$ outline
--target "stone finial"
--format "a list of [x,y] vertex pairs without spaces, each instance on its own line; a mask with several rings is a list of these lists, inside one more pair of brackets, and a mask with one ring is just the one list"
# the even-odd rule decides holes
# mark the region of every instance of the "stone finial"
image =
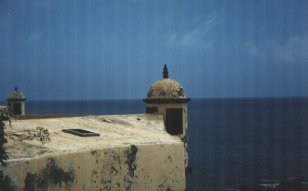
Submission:
[[165,63],[163,70],[163,77],[164,79],[168,79],[169,75],[168,77],[168,69],[166,64]]
[[18,89],[17,85],[16,87],[15,85],[15,91],[19,90]]

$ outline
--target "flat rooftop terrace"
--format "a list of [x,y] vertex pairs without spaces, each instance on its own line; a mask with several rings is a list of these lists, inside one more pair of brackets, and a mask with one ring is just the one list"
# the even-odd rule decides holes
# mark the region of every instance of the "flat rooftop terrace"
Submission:
[[[8,142],[5,146],[9,157],[5,166],[0,166],[0,176],[5,178],[0,179],[0,187],[6,190],[32,190],[57,191],[80,190],[185,190],[185,170],[184,147],[183,143],[178,137],[170,135],[166,132],[162,116],[146,114],[138,115],[117,115],[95,116],[25,116],[24,119],[5,121],[7,126],[5,130],[8,136]],[[100,136],[83,137],[64,132],[63,129],[81,129],[99,134]],[[49,133],[50,140],[43,144],[38,137],[38,133],[42,130]]]
[[[6,122],[7,127],[6,132],[9,136],[6,147],[10,160],[25,158],[36,158],[50,154],[58,154],[70,152],[76,152],[88,150],[93,150],[101,148],[126,147],[130,145],[181,144],[183,143],[176,137],[174,137],[166,133],[162,116],[158,115],[144,114],[139,114],[137,115],[112,115],[90,116],[47,116],[41,118],[37,116],[29,116],[19,120],[11,120],[11,123]],[[37,132],[37,127],[48,129],[50,141],[43,144],[38,140],[30,136]],[[64,129],[82,129],[96,133],[97,133],[101,136],[86,137],[82,137],[61,131]]]

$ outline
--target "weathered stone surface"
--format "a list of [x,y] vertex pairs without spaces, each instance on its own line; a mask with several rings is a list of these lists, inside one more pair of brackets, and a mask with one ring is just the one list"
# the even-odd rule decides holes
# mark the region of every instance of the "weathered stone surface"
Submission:
[[[12,121],[11,127],[7,127],[7,133],[11,135],[15,134],[22,135],[26,135],[28,130],[34,129],[38,126],[48,129],[50,134],[51,141],[43,144],[36,140],[27,140],[9,139],[7,147],[10,158],[7,162],[7,166],[0,168],[0,185],[4,185],[13,190],[134,190],[185,190],[185,179],[184,148],[181,140],[166,133],[162,117],[158,115],[125,115],[121,116],[93,116],[62,118],[20,120]],[[95,132],[100,133],[100,137],[81,137],[62,132],[63,128],[81,128]]]
[[166,110],[172,108],[179,108],[183,109],[183,116],[184,116],[182,120],[183,128],[183,133],[181,134],[175,135],[178,137],[182,140],[185,148],[185,164],[187,168],[188,166],[188,132],[188,124],[187,111],[188,113],[187,104],[185,103],[171,103],[165,104],[149,103],[148,102],[147,107],[153,107],[157,108],[157,113],[158,113],[163,116],[163,118],[166,124]]
[[147,99],[163,99],[170,98],[174,99],[175,98],[177,99],[186,98],[183,88],[177,81],[170,79],[163,79],[154,83],[150,88],[148,92]]
[[10,99],[16,100],[20,99],[21,100],[25,100],[26,99],[22,92],[16,87],[13,91],[11,91],[7,99],[11,100]]

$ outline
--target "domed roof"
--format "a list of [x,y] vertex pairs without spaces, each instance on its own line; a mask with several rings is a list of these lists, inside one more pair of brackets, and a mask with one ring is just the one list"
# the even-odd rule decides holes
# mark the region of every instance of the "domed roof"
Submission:
[[170,79],[163,79],[154,83],[150,88],[148,92],[147,99],[177,99],[186,98],[183,88],[177,81]]
[[168,70],[167,66],[165,65],[164,64],[163,79],[155,82],[150,88],[147,95],[147,99],[146,100],[165,99],[187,99],[187,97],[185,96],[183,88],[180,83],[172,79],[169,79]]
[[18,99],[21,100],[25,100],[26,99],[22,92],[19,90],[18,89],[16,86],[15,89],[9,94],[8,99],[16,99],[14,100]]

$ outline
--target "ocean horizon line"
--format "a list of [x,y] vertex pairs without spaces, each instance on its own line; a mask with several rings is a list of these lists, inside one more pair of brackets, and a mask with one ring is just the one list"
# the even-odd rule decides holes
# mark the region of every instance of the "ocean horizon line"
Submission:
[[[274,96],[270,97],[262,96],[257,96],[255,97],[190,97],[191,99],[196,100],[226,100],[247,99],[308,99],[308,96]],[[146,98],[130,98],[124,99],[126,98],[116,99],[110,98],[107,98],[103,99],[40,99],[30,99],[26,101],[36,101],[34,102],[41,101],[138,101],[138,100],[142,101]],[[1,104],[1,100],[0,102]]]
[[[270,97],[262,96],[258,96],[254,97],[189,97],[193,100],[241,100],[247,100],[254,99],[252,100],[260,99],[258,100],[269,99],[308,99],[308,97],[306,96],[274,96]],[[129,98],[127,99],[123,98],[119,99],[108,98],[104,99],[27,99],[26,103],[27,102],[78,102],[97,101],[144,101],[142,100],[146,98]],[[7,101],[4,100],[0,101],[0,104],[5,104],[6,102]]]

